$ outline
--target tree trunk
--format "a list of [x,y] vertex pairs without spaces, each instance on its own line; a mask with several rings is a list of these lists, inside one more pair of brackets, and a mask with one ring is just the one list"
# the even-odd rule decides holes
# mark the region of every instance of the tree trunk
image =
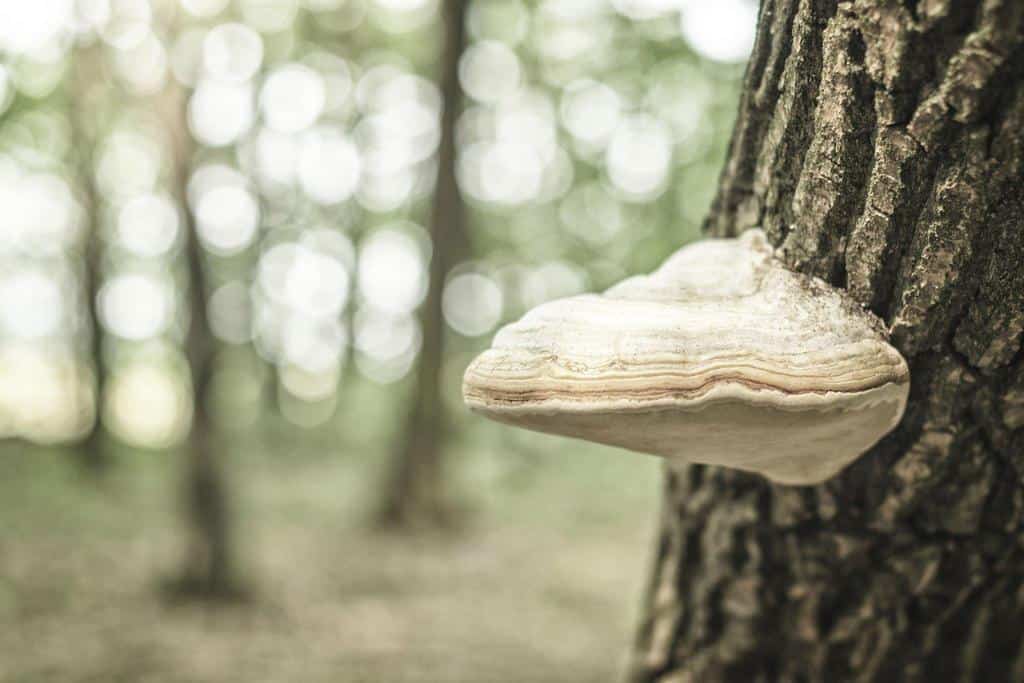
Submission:
[[83,269],[83,289],[88,305],[88,312],[90,327],[91,352],[95,376],[94,387],[94,418],[92,428],[81,446],[81,455],[89,470],[96,472],[104,470],[109,461],[107,450],[107,434],[102,421],[103,405],[107,375],[107,368],[104,360],[103,333],[98,306],[99,291],[102,285],[102,245],[98,232],[98,201],[90,188],[87,207],[90,217],[89,221],[90,229],[88,240],[83,249],[83,256],[85,263]]
[[82,246],[82,287],[88,315],[90,348],[95,376],[94,389],[94,419],[92,428],[79,449],[83,462],[91,472],[100,472],[108,463],[107,434],[102,422],[104,391],[108,370],[104,361],[103,332],[97,299],[102,285],[103,242],[100,229],[100,216],[102,200],[95,181],[95,159],[96,137],[91,122],[85,120],[85,115],[95,103],[91,95],[94,85],[102,76],[102,48],[97,45],[76,49],[72,63],[72,77],[68,86],[70,92],[69,101],[72,108],[70,115],[75,171],[84,200],[88,229],[87,236]]
[[190,333],[186,342],[193,387],[193,421],[187,444],[185,484],[186,492],[184,504],[187,523],[184,567],[177,586],[181,592],[195,597],[208,598],[234,597],[239,594],[233,566],[230,519],[223,466],[215,450],[213,428],[206,404],[211,368],[213,341],[206,318],[206,297],[200,247],[194,231],[189,237],[188,254],[192,308]]
[[416,390],[411,411],[399,440],[381,514],[381,522],[388,527],[443,526],[452,522],[452,511],[444,496],[443,451],[447,420],[443,407],[442,367],[445,329],[442,308],[442,295],[446,276],[455,261],[456,249],[465,244],[465,212],[456,180],[455,128],[459,104],[458,61],[465,44],[465,24],[466,0],[443,0],[443,15],[445,35],[441,69],[442,112],[437,177],[430,221],[430,234],[432,246],[428,291],[422,310],[422,345],[418,360]]
[[1018,0],[953,0],[903,1],[765,0],[728,160],[705,228],[713,235],[733,235],[760,224],[791,268],[819,276],[842,288],[885,320],[912,370],[911,400],[901,427],[836,478],[813,488],[775,486],[755,476],[704,466],[668,467],[662,525],[630,679],[641,681],[1024,681],[1024,366],[1024,4]]
[[[234,599],[242,595],[233,560],[232,530],[227,487],[223,462],[216,449],[214,430],[206,403],[216,343],[211,332],[207,315],[208,294],[201,246],[193,220],[186,219],[187,231],[185,252],[188,272],[191,315],[189,332],[185,342],[193,392],[193,420],[186,446],[184,510],[187,524],[184,565],[171,587],[179,596],[203,599]],[[183,94],[176,90],[170,96],[169,111],[180,113],[179,119],[171,124],[175,158],[177,193],[183,207],[187,206],[186,191],[192,145],[184,118],[185,104],[179,101]]]

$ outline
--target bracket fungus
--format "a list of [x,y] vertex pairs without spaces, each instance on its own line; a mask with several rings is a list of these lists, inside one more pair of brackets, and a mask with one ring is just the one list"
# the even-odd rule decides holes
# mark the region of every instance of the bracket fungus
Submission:
[[902,417],[909,391],[909,368],[899,352],[887,343],[884,324],[841,292],[818,279],[787,270],[775,257],[761,230],[750,230],[737,239],[709,239],[679,249],[654,274],[630,278],[602,293],[577,296],[545,303],[498,332],[490,349],[478,356],[466,371],[463,388],[466,405],[492,419],[538,431],[579,438],[679,460],[723,466],[760,473],[776,483],[813,485],[832,477],[895,427]]

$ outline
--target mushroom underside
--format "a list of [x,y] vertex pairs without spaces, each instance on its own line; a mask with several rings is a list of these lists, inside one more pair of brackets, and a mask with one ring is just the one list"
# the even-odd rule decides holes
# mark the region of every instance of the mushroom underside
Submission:
[[[470,408],[494,420],[535,431],[578,438],[683,462],[725,466],[762,474],[774,482],[792,485],[815,485],[832,477],[869,448],[900,421],[909,385],[889,384],[859,392],[779,396],[779,392],[759,391],[740,385],[722,385],[713,390],[718,396],[702,396],[699,401],[667,398],[649,403],[626,398],[608,399],[602,404],[554,399],[525,403],[488,401],[478,397],[468,399]],[[773,397],[755,396],[770,392]]]

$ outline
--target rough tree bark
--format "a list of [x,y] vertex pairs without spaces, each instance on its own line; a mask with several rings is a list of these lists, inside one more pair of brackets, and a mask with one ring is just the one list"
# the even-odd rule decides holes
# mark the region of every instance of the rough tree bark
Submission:
[[702,466],[668,467],[662,527],[630,679],[639,681],[1023,681],[1024,664],[1024,351],[1024,4],[1018,0],[764,0],[730,152],[705,229],[712,235],[732,235],[761,224],[792,269],[820,275],[884,318],[912,370],[911,401],[901,427],[837,478],[814,488],[782,488],[750,475]]
[[381,514],[381,521],[385,526],[402,527],[427,526],[448,526],[453,520],[453,512],[444,495],[443,451],[447,420],[443,406],[441,370],[443,358],[445,329],[442,308],[442,294],[446,276],[456,259],[458,246],[465,244],[465,212],[457,184],[455,168],[456,156],[455,130],[459,105],[458,61],[465,45],[465,28],[466,0],[443,0],[444,45],[441,67],[442,114],[437,177],[430,219],[432,253],[429,270],[428,292],[422,308],[422,343],[417,368],[416,392],[405,427],[400,435]]

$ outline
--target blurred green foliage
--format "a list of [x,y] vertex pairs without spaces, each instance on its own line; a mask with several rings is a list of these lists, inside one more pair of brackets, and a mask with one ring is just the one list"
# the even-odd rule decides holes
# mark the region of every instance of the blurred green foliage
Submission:
[[[607,287],[627,275],[649,270],[698,233],[727,146],[755,9],[753,0],[473,0],[468,7],[468,44],[461,62],[458,177],[470,218],[469,245],[431,244],[427,231],[441,98],[435,83],[442,36],[437,0],[35,0],[10,4],[0,28],[0,471],[0,681],[563,680],[608,680],[620,667],[636,605],[656,494],[655,460],[485,423],[461,408],[463,368],[498,327],[548,299]],[[259,607],[214,615],[200,610],[166,611],[151,600],[150,585],[178,560],[176,485],[195,398],[186,357],[193,281],[183,250],[192,225],[201,239],[208,316],[218,349],[208,399],[234,499],[243,564],[266,583]],[[460,254],[446,286],[445,401],[453,422],[446,470],[476,533],[441,543],[373,535],[365,526],[411,398],[428,259],[440,248]],[[103,478],[89,478],[74,457],[99,443],[111,462]]]
[[[188,319],[188,274],[180,257],[187,217],[195,221],[206,251],[212,330],[224,343],[217,403],[241,412],[225,421],[245,422],[275,411],[306,427],[331,419],[354,372],[394,387],[388,397],[398,413],[419,342],[416,306],[421,301],[429,252],[459,245],[430,245],[423,228],[432,182],[440,97],[433,80],[442,36],[436,0],[312,0],[288,2],[173,0],[50,0],[16,11],[23,29],[0,32],[0,191],[9,201],[0,232],[0,291],[0,385],[19,387],[0,391],[0,432],[50,442],[83,435],[97,411],[112,432],[135,446],[166,447],[180,441],[187,428],[190,401],[181,346]],[[673,249],[695,237],[714,188],[731,125],[743,64],[722,60],[722,46],[743,49],[746,31],[717,25],[700,3],[641,0],[614,2],[475,0],[468,9],[469,43],[459,66],[465,97],[459,123],[459,180],[471,212],[471,250],[450,275],[444,310],[450,324],[449,390],[454,404],[462,366],[496,326],[551,298],[608,286],[628,274],[651,270]],[[107,380],[98,404],[91,388],[97,368]],[[102,366],[93,361],[91,338],[102,334]],[[52,368],[35,383],[25,364]],[[694,47],[680,34],[704,36]],[[94,301],[100,326],[90,323]]]

